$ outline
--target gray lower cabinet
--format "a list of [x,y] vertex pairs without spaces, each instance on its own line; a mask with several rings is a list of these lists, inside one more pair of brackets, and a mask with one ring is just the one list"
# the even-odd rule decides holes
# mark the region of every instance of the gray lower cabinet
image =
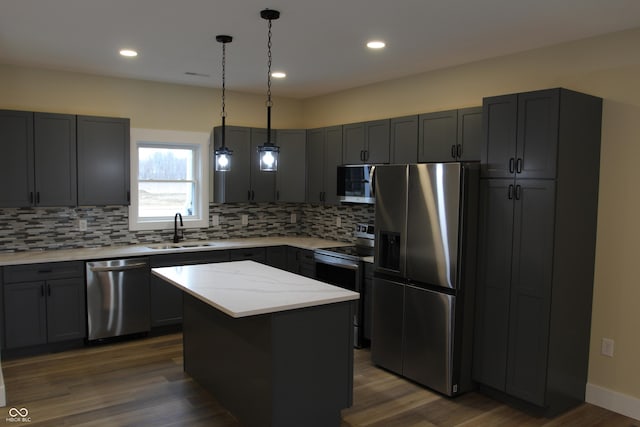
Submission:
[[249,248],[233,249],[229,250],[229,261],[235,261],[250,260],[265,264],[267,263],[267,248],[263,247],[259,247],[257,248]]
[[265,264],[279,269],[286,270],[287,268],[287,246],[276,246],[272,247],[266,247],[266,259]]
[[[158,327],[181,324],[183,317],[183,292],[174,286],[152,274],[150,277],[150,301],[151,323],[151,327]],[[208,251],[155,255],[150,257],[150,268],[221,262],[229,261],[229,252],[224,250]]]
[[307,130],[306,158],[307,170],[307,202],[313,204],[338,205],[339,201],[337,195],[337,167],[343,163],[342,154],[342,139],[343,137],[342,126],[335,126],[330,127]]
[[128,205],[130,201],[130,120],[126,118],[98,117],[89,116],[77,116],[77,142],[78,174],[77,183],[78,205]]
[[315,263],[313,251],[311,250],[288,246],[287,249],[287,270],[291,272],[311,278],[315,278]]
[[4,267],[4,331],[5,341],[3,348],[12,349],[76,339],[86,338],[85,285],[83,271],[83,263],[79,262],[54,263]]
[[11,183],[0,190],[0,207],[61,206],[75,206],[77,198],[76,183],[76,117],[72,115],[47,113],[36,113],[21,111],[0,110],[0,179],[6,183]]
[[452,110],[423,114],[419,116],[419,139],[418,162],[476,161],[480,160],[480,154],[482,143],[482,107],[475,107],[466,109]]
[[300,203],[304,203],[306,199],[306,184],[306,130],[276,130],[276,137],[277,143],[280,147],[280,151],[278,169],[276,173],[276,193],[275,198],[277,202]]
[[390,121],[390,163],[399,164],[409,164],[418,162],[418,115],[393,118]]
[[561,88],[485,99],[484,121],[487,140],[482,149],[484,176],[480,181],[480,202],[477,288],[474,339],[473,377],[483,391],[510,402],[514,401],[546,416],[552,416],[584,402],[588,367],[598,202],[599,161],[602,99]]

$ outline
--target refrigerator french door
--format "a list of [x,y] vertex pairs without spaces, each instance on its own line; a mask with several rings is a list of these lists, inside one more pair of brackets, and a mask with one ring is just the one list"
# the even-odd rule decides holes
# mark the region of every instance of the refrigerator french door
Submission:
[[372,358],[374,363],[447,395],[455,395],[471,388],[470,369],[471,358],[473,283],[475,267],[475,221],[477,210],[478,163],[433,163],[427,164],[381,166],[376,170],[376,250],[373,297]]

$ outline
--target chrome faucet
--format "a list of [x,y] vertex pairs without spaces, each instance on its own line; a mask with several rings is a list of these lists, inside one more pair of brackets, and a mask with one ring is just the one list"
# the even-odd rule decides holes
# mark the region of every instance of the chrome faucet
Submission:
[[[173,243],[178,243],[182,238],[183,240],[184,236],[183,229],[178,230],[178,217],[180,221],[180,226],[183,227],[183,221],[181,213],[176,213],[174,217],[174,230]],[[180,231],[180,233],[177,232]]]

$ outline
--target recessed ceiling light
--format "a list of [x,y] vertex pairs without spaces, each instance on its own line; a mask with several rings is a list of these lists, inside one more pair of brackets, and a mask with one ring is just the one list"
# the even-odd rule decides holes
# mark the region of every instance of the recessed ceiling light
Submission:
[[385,47],[386,45],[383,41],[373,40],[375,41],[370,41],[367,43],[367,47],[371,49],[381,49]]
[[134,50],[128,49],[123,49],[119,51],[120,55],[127,57],[136,57],[138,54],[138,52]]
[[286,73],[282,72],[275,71],[270,75],[274,78],[278,78],[279,79],[284,78],[286,77]]

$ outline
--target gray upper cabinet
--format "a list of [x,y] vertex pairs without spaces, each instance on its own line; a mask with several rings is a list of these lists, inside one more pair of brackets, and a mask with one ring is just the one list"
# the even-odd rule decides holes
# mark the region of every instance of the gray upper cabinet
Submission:
[[306,130],[276,130],[276,137],[277,143],[280,147],[280,152],[278,170],[276,174],[276,201],[280,202],[301,203],[305,202],[306,198],[305,178],[306,174]]
[[473,377],[480,385],[507,399],[515,397],[543,415],[552,416],[584,401],[588,368],[596,239],[602,99],[563,89],[553,89],[484,99],[484,130],[487,140],[483,143],[481,168],[484,173],[480,186],[479,234]]
[[77,181],[78,205],[128,205],[130,200],[130,124],[128,118],[119,118],[84,116],[77,116],[77,133],[78,177]]
[[390,163],[403,164],[418,163],[418,115],[393,118],[390,121]]
[[307,131],[307,142],[306,146],[307,164],[307,202],[331,205],[339,205],[337,194],[337,168],[342,162],[342,141],[343,133],[342,126],[333,126],[324,128],[312,129]]
[[[215,172],[214,187],[214,199],[216,203],[263,202],[271,202],[275,200],[275,191],[276,173],[260,171],[257,147],[266,142],[266,129],[262,129],[233,126],[226,126],[225,145],[232,150],[231,170],[226,172]],[[221,127],[215,127],[214,132],[214,149],[221,146]],[[275,131],[272,131],[272,141],[275,142]]]
[[344,164],[373,163],[371,164],[389,163],[389,143],[390,119],[379,120],[343,125],[343,160]]
[[436,162],[453,161],[452,154],[455,153],[455,148],[457,141],[457,110],[446,111],[423,114],[419,115],[419,139],[418,162]]
[[76,117],[72,115],[45,113],[34,113],[35,180],[35,204],[43,206],[73,206],[77,205],[76,172]]
[[5,185],[0,186],[0,207],[24,207],[31,206],[33,202],[34,180],[34,166],[33,127],[33,112],[0,110],[0,179]]
[[484,145],[481,153],[482,161],[481,173],[483,177],[492,178],[518,177],[523,178],[555,178],[557,157],[560,91],[553,89],[526,93],[485,98],[483,103],[484,113],[483,130],[486,140],[492,143]]
[[[250,201],[255,202],[271,202],[275,201],[276,172],[270,171],[261,171],[259,167],[260,162],[258,150],[258,146],[263,145],[267,140],[267,129],[251,128],[251,149],[250,153],[251,161],[250,165],[251,181],[251,197]],[[274,129],[272,132],[271,142],[278,144]],[[281,161],[279,159],[278,164],[278,170],[280,167]]]
[[456,160],[463,161],[479,161],[481,152],[483,139],[482,128],[482,107],[472,107],[458,110],[458,118],[457,122],[458,126],[456,153]]
[[444,111],[424,114],[419,115],[419,141],[418,162],[480,161],[480,151],[482,139],[482,107],[475,107],[465,109]]
[[74,115],[12,111],[1,111],[0,116],[0,146],[1,164],[0,177],[11,184],[0,190],[0,206],[7,207],[52,206],[76,206],[77,195],[76,186],[76,120]]
[[[247,127],[230,126],[226,126],[225,137],[225,143],[228,148],[233,151],[231,161],[231,167],[230,171],[224,172],[215,171],[214,188],[214,201],[217,203],[231,203],[246,202],[250,200],[251,174],[249,167],[251,159],[250,151],[251,143],[251,129]],[[214,145],[213,149],[221,147],[221,127],[214,128]]]

